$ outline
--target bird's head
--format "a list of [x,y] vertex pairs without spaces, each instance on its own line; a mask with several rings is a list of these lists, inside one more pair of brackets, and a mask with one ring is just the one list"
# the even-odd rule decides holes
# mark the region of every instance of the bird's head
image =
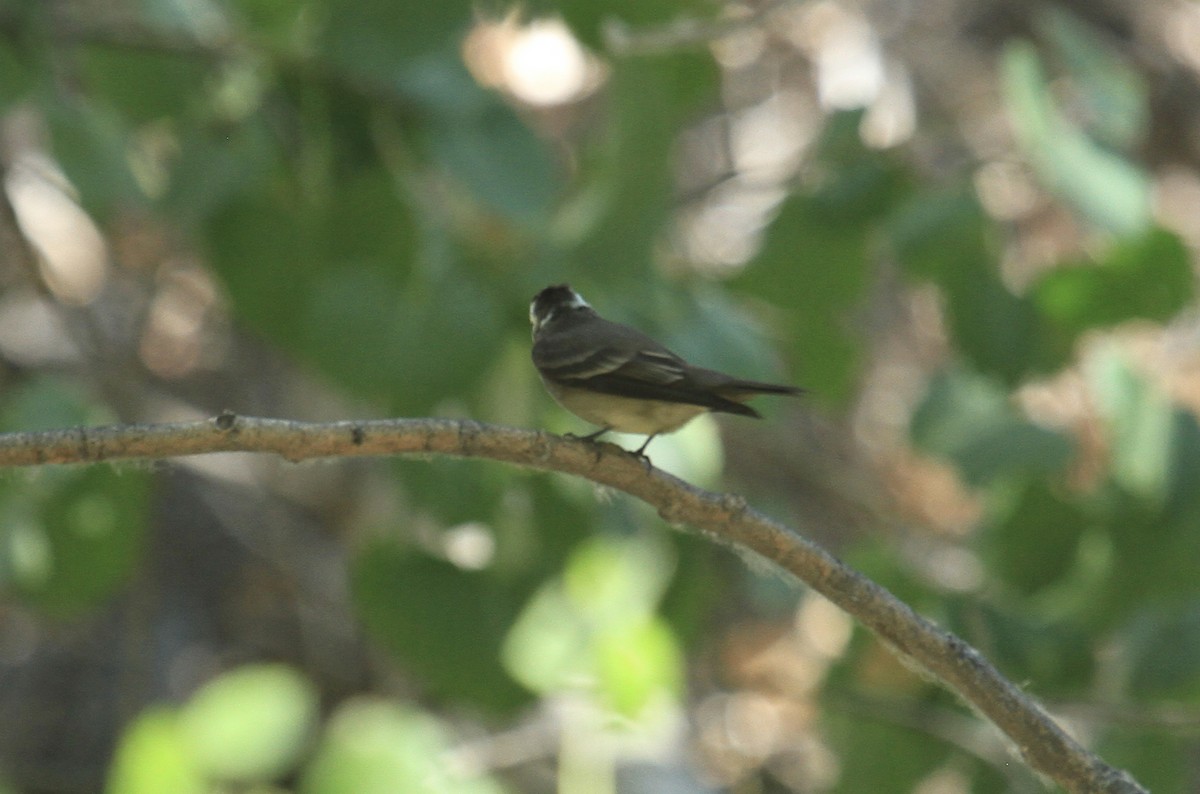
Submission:
[[560,284],[546,287],[535,296],[530,306],[530,320],[535,334],[553,319],[560,318],[572,312],[592,309],[587,302],[567,284]]

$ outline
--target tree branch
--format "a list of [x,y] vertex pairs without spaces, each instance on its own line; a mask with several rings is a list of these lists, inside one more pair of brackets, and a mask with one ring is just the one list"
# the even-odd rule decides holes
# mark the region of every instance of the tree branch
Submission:
[[540,432],[489,425],[469,420],[405,419],[311,423],[237,416],[227,412],[212,419],[186,423],[114,426],[0,434],[0,466],[84,463],[130,459],[156,459],[217,452],[271,452],[293,461],[329,457],[435,454],[496,460],[534,469],[573,474],[622,491],[653,506],[669,524],[690,524],[712,538],[766,557],[855,617],[904,657],[918,663],[997,726],[1014,743],[1029,766],[1072,792],[1146,792],[1129,774],[1108,765],[1078,744],[1031,698],[1002,676],[981,654],[958,637],[935,626],[885,590],[794,531],[748,507],[740,496],[707,492],[659,470],[612,445],[597,445]]

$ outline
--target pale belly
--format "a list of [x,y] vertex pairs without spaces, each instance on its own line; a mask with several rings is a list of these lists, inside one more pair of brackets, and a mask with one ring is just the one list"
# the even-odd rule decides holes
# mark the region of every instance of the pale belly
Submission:
[[619,432],[650,435],[675,431],[707,409],[700,406],[651,400],[633,399],[601,394],[575,389],[564,389],[548,383],[547,389],[557,402],[570,412],[590,423],[602,427],[607,427]]

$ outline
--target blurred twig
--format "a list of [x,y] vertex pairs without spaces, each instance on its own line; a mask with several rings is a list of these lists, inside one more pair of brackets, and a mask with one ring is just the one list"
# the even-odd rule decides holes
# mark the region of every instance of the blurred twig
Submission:
[[790,572],[863,623],[906,658],[916,662],[999,727],[1015,745],[1030,766],[1072,792],[1107,792],[1127,794],[1146,791],[1124,771],[1111,767],[1077,743],[1036,702],[1003,676],[974,648],[920,616],[879,585],[850,568],[791,529],[751,509],[740,496],[707,492],[661,471],[615,446],[564,439],[547,433],[502,427],[467,420],[407,419],[310,423],[246,417],[225,413],[210,420],[175,424],[86,427],[40,432],[0,434],[0,466],[98,462],[125,459],[157,459],[222,451],[271,452],[290,460],[371,455],[432,454],[499,460],[531,468],[573,474],[627,493],[650,504],[672,525],[689,524],[715,540],[760,554]]

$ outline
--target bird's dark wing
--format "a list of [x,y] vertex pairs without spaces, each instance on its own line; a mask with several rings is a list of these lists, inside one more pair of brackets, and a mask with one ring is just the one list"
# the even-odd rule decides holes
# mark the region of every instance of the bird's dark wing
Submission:
[[[584,344],[569,331],[535,342],[532,352],[534,363],[545,377],[565,385],[628,398],[691,404],[715,410],[751,416],[759,416],[754,409],[715,393],[711,384],[696,382],[691,376],[693,369],[680,357],[635,329],[598,319],[593,321],[607,324],[603,336],[611,343],[599,348],[593,344],[598,335],[594,328],[588,330],[589,343]],[[703,371],[709,374],[721,376],[718,372]]]

